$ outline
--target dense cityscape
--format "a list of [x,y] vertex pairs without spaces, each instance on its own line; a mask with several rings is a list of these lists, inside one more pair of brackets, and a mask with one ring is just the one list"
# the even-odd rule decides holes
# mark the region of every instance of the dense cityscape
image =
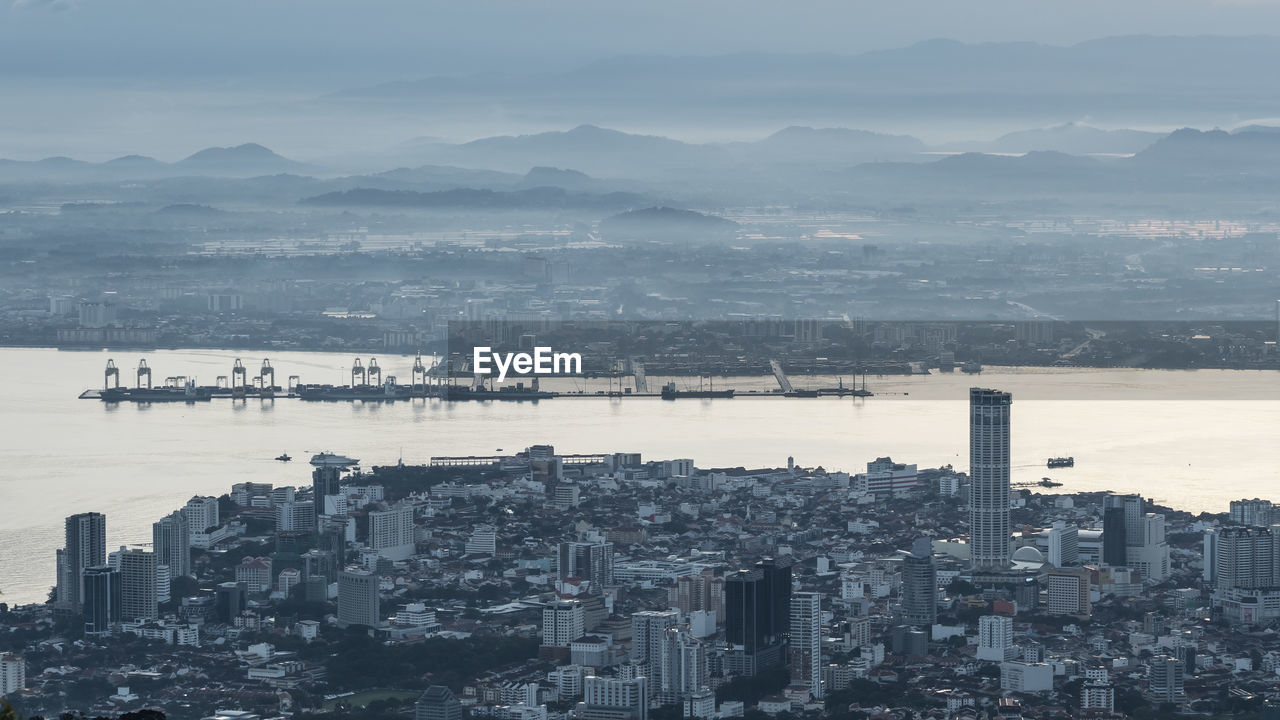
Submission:
[[1280,0],[918,0],[895,2],[732,0],[373,0],[0,0],[0,720],[1280,720],[1280,502],[1274,481],[1280,450],[1280,32]]
[[153,709],[173,718],[377,717],[618,720],[751,717],[912,718],[1151,718],[1184,711],[1204,716],[1273,717],[1280,705],[1280,656],[1271,627],[1280,616],[1280,542],[1269,500],[1232,500],[1225,514],[1195,516],[1125,493],[1047,494],[1010,482],[1010,430],[1015,414],[1009,393],[976,388],[970,391],[969,472],[877,458],[855,473],[797,464],[773,468],[698,468],[692,459],[650,460],[625,451],[573,456],[539,445],[511,455],[434,457],[429,464],[360,468],[357,459],[325,453],[312,457],[309,482],[291,488],[241,481],[220,497],[198,496],[154,523],[152,536],[115,550],[106,547],[106,517],[93,511],[69,516],[48,603],[0,607],[0,693],[28,714],[52,717],[72,709],[99,716]]

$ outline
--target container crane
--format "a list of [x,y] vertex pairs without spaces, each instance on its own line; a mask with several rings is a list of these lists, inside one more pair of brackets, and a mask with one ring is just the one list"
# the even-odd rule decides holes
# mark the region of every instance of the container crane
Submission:
[[104,390],[112,388],[110,384],[114,378],[114,388],[119,389],[119,370],[112,359],[108,359],[104,375]]
[[[367,384],[367,373],[360,359],[355,357],[351,371],[351,386],[358,387]],[[357,377],[360,378],[360,382],[357,382]]]
[[143,379],[145,375],[146,384],[145,386],[149,391],[152,387],[152,382],[151,371],[145,359],[140,359],[136,374],[136,384],[138,389],[143,389]]

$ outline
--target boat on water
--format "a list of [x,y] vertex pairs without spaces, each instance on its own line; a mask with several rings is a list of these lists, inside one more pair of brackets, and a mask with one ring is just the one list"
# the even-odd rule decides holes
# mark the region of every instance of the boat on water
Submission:
[[1074,467],[1074,457],[1056,457],[1047,459],[1046,467],[1051,468],[1057,468]]
[[98,392],[98,398],[105,402],[193,402],[208,401],[213,397],[209,388],[196,387],[192,384],[182,387],[128,388],[108,388]]
[[288,462],[292,460],[291,456],[285,453],[273,459],[283,462]]
[[970,361],[965,363],[961,367],[961,372],[968,374],[976,374],[982,372],[982,366],[980,362],[976,361]]
[[660,397],[665,400],[692,398],[708,399],[713,398],[733,398],[735,389],[721,390],[715,390],[709,385],[705,390],[701,386],[696,390],[678,390],[674,382],[668,382],[661,390]]
[[332,453],[322,452],[313,456],[310,460],[310,464],[317,467],[346,467],[358,464],[360,460]]
[[409,388],[387,383],[382,385],[337,386],[333,385],[299,385],[296,389],[297,397],[302,400],[325,401],[345,401],[360,400],[381,401],[410,398]]
[[1042,487],[1050,488],[1055,487],[1059,487],[1063,486],[1063,483],[1055,481],[1048,477],[1044,477],[1038,484]]
[[478,400],[492,400],[515,401],[548,399],[556,397],[557,393],[540,390],[536,383],[530,387],[518,382],[515,386],[506,386],[495,388],[487,388],[483,386],[468,386],[456,385],[443,388],[443,399],[451,401]]

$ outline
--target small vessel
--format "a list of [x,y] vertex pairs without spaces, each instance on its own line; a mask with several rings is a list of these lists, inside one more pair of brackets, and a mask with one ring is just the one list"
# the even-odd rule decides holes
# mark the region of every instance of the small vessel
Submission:
[[478,386],[474,387],[458,385],[444,387],[442,398],[449,401],[482,400],[493,400],[516,401],[550,399],[557,396],[556,392],[543,391],[538,388],[536,383],[531,386],[525,386],[523,382],[512,386],[505,386],[495,389]]
[[1046,464],[1048,468],[1057,468],[1074,467],[1074,457],[1056,457],[1054,458],[1049,458]]
[[732,398],[736,391],[732,389],[715,391],[708,376],[707,388],[703,389],[701,381],[698,390],[678,390],[674,381],[666,383],[661,390],[660,397],[665,400],[670,400],[688,398],[699,398],[703,399],[714,398]]
[[1048,477],[1045,477],[1037,484],[1043,487],[1049,488],[1054,487],[1061,487],[1063,483],[1055,481]]
[[360,460],[332,453],[321,452],[313,456],[310,461],[310,464],[317,467],[346,467],[358,464]]
[[285,453],[273,459],[283,462],[288,462],[292,460],[291,456]]

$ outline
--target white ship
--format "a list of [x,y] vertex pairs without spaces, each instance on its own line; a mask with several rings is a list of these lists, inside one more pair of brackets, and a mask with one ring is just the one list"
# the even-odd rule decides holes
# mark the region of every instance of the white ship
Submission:
[[313,456],[310,461],[310,464],[317,467],[326,466],[346,467],[358,464],[360,460],[332,453],[322,452]]

